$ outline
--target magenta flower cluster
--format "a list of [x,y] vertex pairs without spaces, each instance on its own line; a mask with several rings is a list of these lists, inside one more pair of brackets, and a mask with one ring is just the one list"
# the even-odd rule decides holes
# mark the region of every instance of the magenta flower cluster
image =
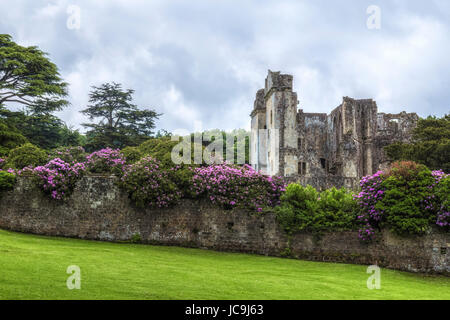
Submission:
[[62,200],[69,196],[73,189],[78,178],[83,174],[86,169],[84,163],[77,163],[69,164],[58,158],[55,158],[47,163],[45,166],[39,166],[33,169],[28,168],[21,172],[30,171],[34,174],[38,181],[38,183],[45,193],[49,194],[53,199]]
[[6,164],[7,163],[6,158],[0,158],[0,171],[5,171],[7,172],[15,175],[16,174],[16,170],[12,168],[7,168],[9,169],[3,168]]
[[78,162],[82,162],[86,161],[86,155],[85,150],[83,147],[79,146],[74,146],[76,147],[69,147],[57,149],[49,155],[50,159],[55,158],[59,158],[66,162],[71,163]]
[[225,164],[196,168],[193,178],[192,188],[193,193],[198,196],[206,196],[212,203],[220,205],[226,208],[243,207],[260,212],[266,207],[272,207],[279,204],[281,193],[285,191],[286,185],[281,177],[272,177],[264,175],[256,171],[250,165],[236,166]]
[[357,218],[361,226],[359,230],[358,237],[363,241],[368,241],[372,240],[375,232],[375,228],[382,218],[383,211],[377,210],[376,203],[382,199],[385,192],[382,186],[383,176],[383,172],[378,170],[375,174],[363,177],[360,182],[361,191],[353,197],[358,203],[360,207],[360,212]]
[[[437,217],[436,224],[441,227],[450,227],[450,217],[449,206],[450,204],[448,200],[448,193],[447,195],[447,201],[443,201],[442,203],[438,203],[434,205],[437,212]],[[435,180],[434,184],[429,188],[434,189],[444,179],[449,179],[450,175],[445,173],[441,170],[436,170],[431,172]],[[433,199],[427,199],[427,204],[430,210],[434,210],[433,204],[434,196],[433,194]]]
[[108,173],[112,172],[115,168],[120,169],[125,165],[126,160],[125,158],[118,149],[105,148],[92,153],[86,157],[86,167],[90,172],[95,173]]
[[[177,202],[182,197],[182,193],[174,182],[170,180],[169,171],[162,169],[160,163],[155,159],[149,156],[142,159],[135,164],[124,166],[120,184],[122,188],[126,190],[133,201],[139,206],[144,207],[148,206],[153,207],[167,207]],[[176,171],[179,167],[171,169]]]

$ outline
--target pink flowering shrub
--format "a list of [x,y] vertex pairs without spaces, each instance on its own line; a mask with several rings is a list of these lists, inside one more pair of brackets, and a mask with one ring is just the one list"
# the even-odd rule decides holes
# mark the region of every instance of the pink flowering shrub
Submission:
[[84,148],[80,146],[75,146],[77,147],[62,147],[52,150],[49,155],[49,159],[59,158],[60,159],[68,163],[78,163],[85,162],[86,160],[86,153]]
[[0,158],[0,170],[4,168],[2,167],[5,165],[6,161],[6,159]]
[[266,207],[274,207],[280,203],[280,197],[286,186],[283,180],[279,177],[274,177],[266,176],[256,171],[251,167],[247,165],[241,167],[225,164],[213,165],[206,167],[195,168],[192,185],[193,193],[198,196],[206,196],[211,202],[222,206],[228,209],[236,207],[246,208],[260,212]]
[[377,202],[381,200],[385,192],[385,188],[382,186],[383,178],[383,171],[379,171],[375,174],[363,177],[360,181],[360,185],[361,191],[356,195],[354,197],[360,207],[360,212],[357,218],[360,225],[358,236],[362,241],[368,241],[372,239],[375,233],[375,228],[378,228],[384,211],[376,208]]
[[29,169],[25,171],[31,171],[35,178],[37,183],[46,194],[50,195],[52,199],[61,200],[66,199],[72,192],[78,180],[85,171],[85,167],[84,163],[79,163],[69,164],[58,158],[55,158],[43,166],[39,166],[33,169]]
[[120,150],[116,149],[107,148],[96,151],[92,153],[86,157],[86,168],[92,173],[121,173],[122,166],[124,166],[126,161],[124,157],[120,152]]
[[[433,171],[432,174],[435,179],[435,183],[432,187],[436,196],[434,199],[437,203],[434,204],[434,207],[437,212],[437,217],[436,224],[441,227],[448,229],[450,228],[450,174],[446,174],[441,170]],[[429,206],[433,206],[432,202]]]
[[119,185],[128,193],[131,200],[139,207],[167,207],[176,203],[182,197],[182,193],[175,183],[170,179],[170,175],[168,170],[162,168],[160,162],[150,156],[146,156],[135,164],[128,165],[123,167],[123,174],[120,180]]
[[361,226],[359,233],[360,239],[364,241],[372,240],[377,229],[388,228],[399,235],[418,235],[425,234],[432,224],[442,227],[448,227],[450,222],[449,205],[450,184],[448,175],[441,171],[431,171],[426,167],[410,161],[396,162],[387,174],[380,171],[373,175],[365,177],[360,182],[361,190],[359,194],[354,197],[360,206],[360,212],[358,219]]

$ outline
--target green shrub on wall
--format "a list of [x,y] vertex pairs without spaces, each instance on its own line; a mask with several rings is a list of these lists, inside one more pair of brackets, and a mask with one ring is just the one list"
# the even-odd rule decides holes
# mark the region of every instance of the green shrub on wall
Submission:
[[405,235],[412,234],[418,235],[423,234],[427,231],[435,216],[431,210],[426,210],[423,204],[423,200],[433,198],[434,196],[430,187],[434,183],[434,179],[429,169],[422,165],[412,165],[408,167],[404,164],[397,167],[394,167],[385,179],[382,184],[385,191],[383,199],[376,204],[376,208],[384,212],[384,216],[380,225],[382,228],[387,227],[396,233]]
[[143,154],[139,149],[138,147],[129,147],[131,146],[124,148],[120,151],[126,160],[126,164],[131,164],[135,163],[140,160],[143,156]]
[[450,231],[450,175],[445,175],[447,176],[442,177],[436,187],[435,192],[438,204],[437,211],[438,211],[436,224],[441,227],[447,229],[445,230]]
[[15,175],[11,173],[4,171],[0,171],[0,192],[9,190],[13,189],[16,179]]
[[174,182],[170,178],[168,171],[161,168],[160,162],[150,156],[145,157],[135,164],[124,167],[124,171],[119,183],[119,186],[127,192],[131,200],[139,207],[167,207],[177,202],[181,198],[182,193]]
[[440,170],[432,171],[425,166],[411,161],[402,161],[394,163],[389,171],[385,173],[380,171],[371,176],[363,177],[361,181],[361,191],[355,197],[360,207],[360,212],[358,219],[361,226],[359,235],[361,240],[369,241],[374,237],[376,230],[388,229],[400,235],[422,235],[428,232],[433,225],[448,229],[450,218],[448,203],[449,188],[447,180],[449,176]]
[[356,225],[356,219],[358,211],[357,205],[353,198],[352,194],[344,189],[338,189],[334,188],[320,192],[311,186],[304,187],[298,184],[291,184],[286,188],[286,192],[281,196],[281,204],[275,209],[278,221],[288,233],[293,233],[302,231],[316,233],[321,233],[327,231],[353,230]]
[[7,163],[8,166],[13,168],[20,169],[29,166],[37,166],[45,164],[47,161],[47,155],[45,151],[34,145],[30,143],[27,143],[10,151]]
[[86,157],[87,155],[84,148],[80,146],[76,147],[60,147],[52,150],[49,154],[49,160],[58,158],[69,164],[85,162],[86,161]]

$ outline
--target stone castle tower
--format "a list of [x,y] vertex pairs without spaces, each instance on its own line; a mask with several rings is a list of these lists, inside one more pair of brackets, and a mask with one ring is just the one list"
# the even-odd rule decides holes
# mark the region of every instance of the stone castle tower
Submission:
[[305,185],[310,184],[320,189],[332,186],[355,188],[360,178],[384,168],[390,163],[383,151],[384,146],[397,141],[407,142],[411,139],[412,130],[416,125],[418,118],[417,114],[404,112],[397,114],[378,113],[377,103],[371,99],[355,99],[344,97],[342,103],[329,114],[323,113],[306,113],[299,109],[297,95],[293,90],[293,76],[269,70],[264,89],[258,90],[251,115],[251,137],[250,154],[252,166],[257,170],[269,175],[281,175]]

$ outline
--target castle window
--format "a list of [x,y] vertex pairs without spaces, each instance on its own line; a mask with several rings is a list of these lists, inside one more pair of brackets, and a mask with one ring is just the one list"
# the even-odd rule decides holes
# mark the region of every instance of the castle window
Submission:
[[326,167],[326,159],[322,158],[320,158],[321,165],[324,170]]
[[302,139],[300,138],[298,138],[298,149],[301,149],[302,147]]
[[306,162],[299,162],[298,165],[298,173],[299,175],[303,175],[306,174]]
[[273,114],[271,109],[270,114],[270,123],[272,126],[273,122]]

